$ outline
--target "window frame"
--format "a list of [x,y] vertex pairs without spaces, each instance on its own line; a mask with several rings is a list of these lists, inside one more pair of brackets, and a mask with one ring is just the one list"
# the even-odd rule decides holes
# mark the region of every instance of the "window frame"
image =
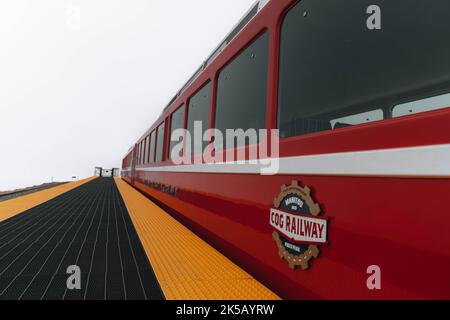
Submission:
[[147,136],[146,136],[143,141],[144,147],[144,151],[143,155],[144,153],[143,163],[144,165],[147,164]]
[[[170,126],[169,135],[169,140],[167,144],[167,159],[171,161],[172,161],[171,156],[172,143],[171,139],[173,128],[173,118],[174,114],[182,109],[183,109],[183,118],[182,116],[183,121],[183,125],[181,129],[186,129],[186,122],[187,110],[186,103],[183,103],[173,111],[168,117]],[[186,155],[185,154],[185,137],[183,134],[183,145],[182,156]]]
[[[211,113],[210,128],[214,128],[217,129],[216,124],[218,89],[219,91],[218,84],[221,72],[262,36],[267,32],[268,40],[268,44],[267,53],[268,57],[267,61],[266,94],[265,112],[264,129],[269,130],[272,128],[270,120],[272,114],[270,109],[272,102],[271,96],[273,95],[273,90],[271,87],[273,81],[277,81],[272,75],[271,64],[274,60],[278,60],[278,58],[275,59],[272,53],[273,49],[277,44],[273,45],[272,30],[269,26],[265,25],[252,37],[232,56],[228,59],[215,71],[212,91],[212,106]],[[226,154],[232,150],[233,150],[236,158],[236,153],[244,149],[246,160],[255,160],[249,156],[248,150],[251,148],[260,148],[262,142],[260,140],[255,144],[248,144],[241,146],[234,146],[234,148],[228,148],[226,145],[226,141],[224,141],[224,148],[218,149],[214,149],[215,151],[216,157],[223,158],[226,162]],[[209,144],[213,142],[210,136]],[[259,158],[259,152],[256,157]]]
[[[164,119],[155,129],[156,133],[155,144],[155,163],[161,163],[165,161],[165,151],[167,143],[166,142],[166,133],[167,127],[166,122]],[[159,161],[157,157],[158,153],[159,144],[158,142],[160,134],[159,135],[160,127],[164,126],[162,134],[162,141],[161,158]]]
[[142,162],[142,141],[139,142],[138,155],[138,165],[140,166]]
[[[153,164],[155,163],[156,145],[156,129],[154,129],[150,132],[149,137],[149,164]],[[154,140],[152,144],[152,137],[153,135]],[[152,153],[152,146],[153,148],[153,156]]]
[[[186,107],[185,112],[185,128],[188,132],[189,128],[189,122],[190,106],[192,98],[198,94],[201,91],[209,84],[211,85],[210,97],[209,108],[208,127],[203,129],[202,136],[205,131],[210,129],[214,127],[215,111],[215,103],[217,87],[217,83],[215,79],[209,78],[206,80],[190,95],[185,104]],[[186,146],[186,142],[185,140],[183,151],[184,156],[188,156],[192,159],[196,157],[203,156],[204,149],[201,154],[195,154],[192,149],[189,156],[186,151],[187,150]],[[208,140],[208,144],[212,143],[211,142],[211,135]],[[191,139],[194,137],[191,134]],[[191,144],[194,142],[191,140]],[[218,72],[215,73],[218,74]]]
[[[394,124],[400,121],[408,121],[409,118],[414,117],[420,118],[447,110],[450,106],[402,116],[393,117],[393,112],[395,107],[401,104],[434,97],[439,95],[450,94],[450,81],[433,86],[426,87],[408,92],[407,96],[402,94],[396,97],[395,102],[393,98],[388,96],[369,102],[374,108],[383,110],[384,115],[384,119],[355,125],[347,127],[327,130],[298,135],[283,137],[278,134],[276,135],[281,144],[317,138],[325,136],[332,136],[342,131],[357,131],[379,126],[380,124],[385,125]],[[275,40],[272,50],[274,51],[275,58],[270,61],[274,63],[274,76],[271,84],[274,88],[270,113],[271,114],[270,123],[272,129],[279,129],[278,122],[280,69],[282,28],[286,17],[293,8],[301,2],[301,0],[296,0],[287,5],[277,19],[276,27],[274,28]]]
[[[283,25],[288,14],[298,5],[303,1],[297,0],[291,3],[278,17],[275,32],[275,43],[273,46],[275,57],[272,62],[274,63],[275,69],[273,79],[274,93],[272,101],[273,101],[272,111],[271,128],[274,129],[280,130],[279,122],[279,112],[280,102],[279,98],[280,90],[280,71],[282,43],[281,44]],[[362,113],[381,109],[383,113],[383,119],[335,129],[332,124],[331,129],[284,137],[280,135],[280,131],[276,135],[280,142],[284,142],[295,141],[299,139],[304,139],[336,134],[336,131],[347,130],[353,130],[367,126],[376,125],[381,122],[384,122],[392,118],[392,113],[393,107],[386,104],[387,99],[385,98],[376,101],[370,101],[366,104],[373,106]],[[384,101],[380,104],[380,100]]]

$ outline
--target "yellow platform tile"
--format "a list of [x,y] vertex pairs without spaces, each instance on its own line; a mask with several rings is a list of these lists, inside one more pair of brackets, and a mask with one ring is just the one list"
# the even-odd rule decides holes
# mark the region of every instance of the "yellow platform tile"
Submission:
[[9,200],[0,203],[0,222],[10,218],[34,207],[57,197],[58,196],[76,188],[96,178],[97,177],[92,177],[86,179],[61,185],[40,191]]
[[145,250],[160,285],[166,298],[170,300],[279,300],[278,296],[196,235],[143,195],[119,178],[114,178],[119,189]]

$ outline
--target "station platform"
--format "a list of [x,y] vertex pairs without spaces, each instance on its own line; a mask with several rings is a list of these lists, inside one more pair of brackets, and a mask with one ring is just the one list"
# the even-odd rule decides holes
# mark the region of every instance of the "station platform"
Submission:
[[[193,300],[202,299],[271,300],[280,298],[247,273],[209,245],[143,195],[119,178],[89,178],[0,203],[0,299],[49,299],[53,300],[88,299],[139,300],[146,299]],[[77,265],[81,272],[81,289],[68,290],[66,282],[70,276],[67,267]]]

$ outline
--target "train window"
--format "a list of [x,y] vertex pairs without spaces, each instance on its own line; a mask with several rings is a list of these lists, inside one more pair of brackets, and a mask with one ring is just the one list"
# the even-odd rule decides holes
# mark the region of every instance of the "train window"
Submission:
[[141,164],[144,164],[145,152],[145,145],[144,141],[145,140],[141,141]]
[[140,144],[138,144],[137,147],[136,156],[137,154],[136,160],[136,164],[139,165],[140,163]]
[[147,138],[147,153],[146,162],[149,163],[150,163],[150,147],[151,149],[150,142],[150,134]]
[[149,158],[149,162],[152,163],[155,161],[155,131],[153,131],[150,136],[150,147]]
[[336,119],[330,121],[331,127],[334,129],[356,125],[375,121],[384,120],[384,114],[382,109],[378,109],[371,111],[357,114],[353,115],[350,115]]
[[173,148],[181,141],[172,141],[172,135],[175,130],[184,128],[184,105],[183,105],[179,108],[172,114],[171,119],[171,135],[170,142],[169,157],[172,159],[171,153]]
[[446,94],[433,97],[420,100],[412,101],[407,103],[403,103],[395,106],[393,109],[393,117],[399,117],[407,115],[420,113],[428,111],[436,110],[445,108],[450,107],[450,94]]
[[147,136],[144,141],[144,161],[142,161],[146,164],[148,161],[148,145],[149,137]]
[[164,134],[165,124],[163,123],[158,127],[157,132],[157,136],[156,155],[156,162],[159,162],[163,160],[163,154],[164,138]]
[[[194,122],[202,122],[202,135],[205,130],[210,129],[210,114],[212,85],[210,80],[197,93],[190,98],[188,106],[188,112],[187,129],[190,134],[191,138],[191,144],[186,144],[186,155],[196,154],[192,152],[194,148]],[[207,141],[203,141],[202,152],[208,143]]]
[[[225,134],[226,129],[254,129],[258,130],[266,127],[266,110],[268,63],[268,56],[269,36],[267,31],[252,43],[220,72],[218,82],[215,122],[215,127]],[[216,147],[220,149],[224,146],[218,145]]]
[[148,137],[149,136],[145,137],[144,143],[145,147],[144,159],[144,163],[148,163],[148,150],[149,152],[148,147]]
[[145,162],[145,138],[141,143],[142,147],[141,162],[141,164],[144,164]]
[[136,165],[139,165],[140,163],[139,154],[140,148],[140,144],[137,145],[136,156]]
[[[421,0],[411,0],[406,7],[404,1],[378,0],[377,4],[382,10],[381,30],[371,30],[367,26],[367,21],[370,15],[366,14],[367,8],[373,4],[373,0],[348,0],[344,1],[328,0],[301,0],[286,15],[281,27],[279,71],[278,114],[278,125],[282,138],[332,129],[332,120],[343,118],[350,114],[359,115],[372,111],[374,105],[385,105],[387,101],[395,101],[400,97],[406,99],[413,94],[426,96],[437,87],[450,83],[450,42],[442,39],[450,39],[450,26],[447,22],[450,9],[450,0],[435,0],[432,6]],[[400,114],[405,112],[400,106],[394,111]]]

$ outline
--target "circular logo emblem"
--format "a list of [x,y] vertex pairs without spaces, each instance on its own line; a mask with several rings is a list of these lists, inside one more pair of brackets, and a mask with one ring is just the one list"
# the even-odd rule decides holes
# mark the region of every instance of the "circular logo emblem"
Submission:
[[293,181],[290,186],[283,185],[281,189],[281,193],[275,198],[273,203],[274,207],[270,209],[270,223],[274,230],[272,235],[277,245],[280,258],[285,259],[292,270],[299,266],[304,270],[308,269],[310,260],[319,256],[319,245],[323,245],[327,243],[327,220],[318,216],[321,212],[320,206],[315,202],[311,196],[311,191],[309,187],[301,187],[297,181]]

